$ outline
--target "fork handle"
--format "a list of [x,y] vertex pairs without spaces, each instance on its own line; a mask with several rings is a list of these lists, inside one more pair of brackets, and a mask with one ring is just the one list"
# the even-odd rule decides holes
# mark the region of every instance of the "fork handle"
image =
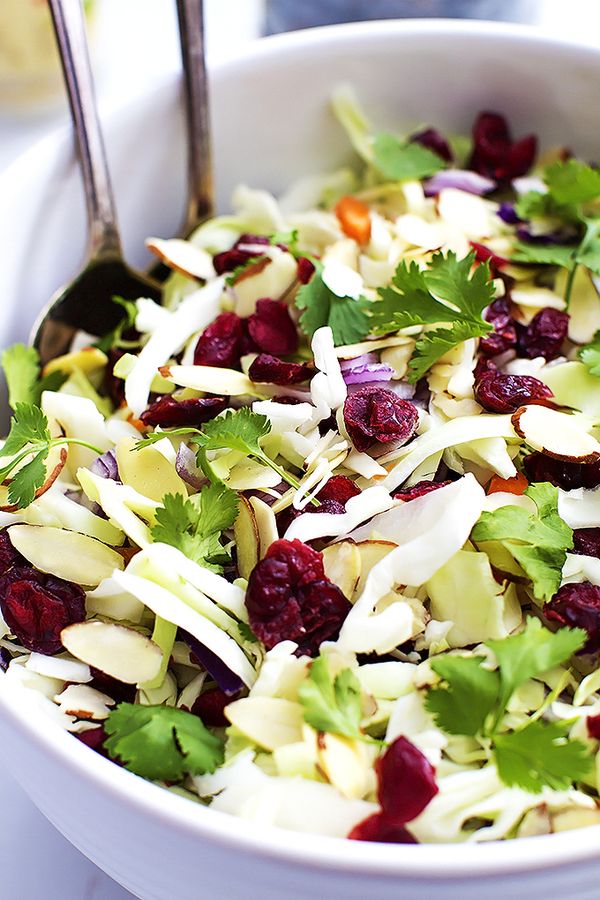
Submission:
[[118,230],[115,207],[102,132],[97,110],[95,93],[86,33],[85,18],[81,0],[48,0],[51,11],[73,123],[84,188],[87,210],[89,237],[89,259],[96,259],[108,256],[121,256],[121,244]]
[[187,206],[183,231],[186,236],[202,221],[212,215],[214,208],[214,193],[212,173],[212,156],[210,134],[208,80],[205,60],[203,0],[177,0],[177,4],[182,60],[184,71],[186,122],[188,143],[188,169]]

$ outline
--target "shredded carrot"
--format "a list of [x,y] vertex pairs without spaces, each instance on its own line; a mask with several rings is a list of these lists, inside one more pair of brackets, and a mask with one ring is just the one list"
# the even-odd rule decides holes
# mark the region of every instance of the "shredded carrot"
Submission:
[[130,424],[139,431],[143,433],[146,431],[146,427],[143,422],[132,414],[130,414],[127,419]]
[[336,205],[335,210],[343,232],[349,237],[361,244],[365,244],[369,241],[371,233],[371,224],[369,208],[359,200],[351,196],[343,196]]
[[529,486],[528,480],[523,473],[519,473],[515,476],[510,478],[504,479],[496,475],[491,480],[487,489],[488,494],[499,492],[506,492],[521,496]]

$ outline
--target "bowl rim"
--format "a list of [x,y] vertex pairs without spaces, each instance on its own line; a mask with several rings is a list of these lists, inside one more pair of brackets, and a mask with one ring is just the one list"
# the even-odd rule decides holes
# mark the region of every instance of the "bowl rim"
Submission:
[[[472,843],[421,845],[392,845],[360,842],[284,829],[249,821],[197,804],[138,777],[96,753],[48,720],[48,728],[38,729],[39,714],[26,688],[0,677],[0,705],[3,715],[20,734],[79,777],[87,780],[101,792],[178,831],[210,841],[228,849],[316,869],[397,878],[440,880],[489,877],[553,869],[597,859],[600,853],[600,825],[524,839],[478,843],[475,851]],[[289,51],[350,43],[365,38],[386,40],[395,36],[455,36],[504,42],[541,45],[553,51],[586,55],[600,63],[600,49],[571,38],[554,37],[531,26],[472,20],[416,19],[349,23],[275,35],[248,45],[242,57],[222,60],[210,67],[216,79],[232,70],[266,62]],[[62,152],[70,142],[70,128],[64,125],[37,142],[0,173],[0,196],[5,185],[12,184],[42,156],[52,150]],[[179,75],[171,74],[106,117],[108,133],[148,99],[148,91],[172,91],[180,81]]]

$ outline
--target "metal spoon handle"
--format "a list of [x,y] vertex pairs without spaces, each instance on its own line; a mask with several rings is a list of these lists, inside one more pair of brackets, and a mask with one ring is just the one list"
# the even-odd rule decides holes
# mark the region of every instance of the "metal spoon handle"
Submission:
[[214,207],[214,192],[212,174],[212,158],[210,132],[208,86],[204,47],[203,0],[177,0],[181,50],[185,81],[185,100],[188,137],[188,192],[186,216],[183,231],[186,235],[200,222],[212,214]]
[[105,148],[96,106],[96,100],[85,26],[85,19],[81,0],[49,0],[73,123],[80,162],[86,200],[89,232],[89,256],[93,259],[111,255],[121,255],[121,246]]

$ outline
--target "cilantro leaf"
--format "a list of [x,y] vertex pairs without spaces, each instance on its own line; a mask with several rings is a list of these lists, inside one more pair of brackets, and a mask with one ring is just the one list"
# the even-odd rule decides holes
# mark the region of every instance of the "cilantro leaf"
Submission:
[[598,331],[591,342],[578,350],[578,356],[588,369],[591,374],[600,377],[600,331]]
[[120,760],[129,770],[150,780],[181,781],[186,774],[195,775],[214,772],[224,759],[222,741],[208,730],[199,718],[181,709],[165,706],[149,706],[121,703],[109,715],[103,725],[108,737],[103,743],[111,758]]
[[32,502],[38,489],[44,484],[47,474],[45,463],[51,448],[58,445],[75,443],[89,448],[100,456],[103,451],[82,439],[63,436],[52,438],[49,429],[46,417],[39,407],[28,403],[18,402],[13,415],[9,435],[0,451],[1,458],[11,457],[7,463],[0,468],[0,482],[5,480],[10,473],[16,470],[9,484],[8,497],[10,503],[24,509]]
[[47,419],[39,407],[29,403],[17,402],[12,420],[10,431],[1,451],[2,456],[11,456],[18,453],[30,443],[48,443],[51,439]]
[[1,361],[7,383],[9,395],[9,404],[13,410],[18,402],[31,403],[40,369],[39,356],[36,350],[23,344],[15,344],[2,352]]
[[47,475],[45,463],[50,449],[46,448],[35,454],[29,463],[16,472],[9,484],[8,493],[9,502],[20,509],[26,508],[34,501],[37,490],[43,485]]
[[445,168],[447,164],[440,156],[417,142],[402,142],[389,133],[381,133],[375,136],[373,143],[373,165],[387,178],[393,181],[418,180],[428,177]]
[[417,342],[408,366],[408,380],[412,383],[419,381],[434,364],[457,345],[473,337],[482,336],[488,333],[489,329],[485,327],[486,323],[482,321],[482,328],[478,329],[475,325],[467,322],[456,322],[449,326],[425,332]]
[[550,191],[542,192],[535,189],[520,196],[515,205],[515,211],[519,218],[526,220],[534,218],[559,218],[567,221],[572,220],[576,223],[579,219],[576,207],[570,204],[560,204]]
[[584,645],[587,639],[586,633],[581,629],[562,628],[554,633],[543,627],[538,619],[529,617],[525,628],[521,633],[498,640],[490,640],[485,643],[494,652],[500,669],[501,689],[501,705],[503,710],[514,691],[531,678],[542,674],[552,668],[565,662]]
[[578,249],[576,245],[547,245],[523,242],[521,241],[516,243],[511,259],[517,262],[545,265],[554,265],[569,268],[575,260],[576,254]]
[[474,736],[483,730],[485,721],[497,702],[500,686],[500,678],[498,672],[482,668],[485,658],[480,656],[456,656],[437,656],[430,659],[431,668],[446,682],[446,686],[437,686],[429,690],[425,703],[426,708],[434,717],[436,724],[449,734],[469,735]]
[[576,159],[572,158],[565,161],[558,161],[549,166],[545,171],[544,178],[552,198],[559,204],[579,204],[591,201],[600,196],[600,171]]
[[320,655],[311,664],[308,678],[299,686],[298,697],[303,708],[305,721],[318,731],[342,735],[352,738],[363,737],[360,729],[361,713],[361,686],[351,669],[344,669],[334,678],[330,671],[326,656]]
[[530,486],[524,493],[536,503],[537,515],[531,514],[521,507],[510,505],[498,508],[492,512],[483,512],[472,532],[472,540],[476,543],[496,540],[509,552],[531,580],[535,599],[549,601],[560,586],[562,568],[566,559],[566,551],[573,546],[572,530],[558,515],[558,489],[548,483],[538,483]]
[[244,407],[236,411],[227,410],[225,415],[214,418],[203,425],[202,431],[195,436],[194,440],[202,451],[225,449],[239,450],[252,455],[260,456],[264,455],[259,443],[261,438],[269,434],[271,427],[268,417],[255,413],[249,407]]
[[575,257],[577,263],[586,267],[596,275],[600,275],[600,218],[585,218],[584,222],[586,229],[585,233]]
[[471,274],[476,254],[472,251],[460,261],[452,251],[447,254],[435,253],[425,270],[421,270],[414,261],[408,267],[403,260],[397,268],[391,286],[379,290],[380,301],[373,304],[371,322],[373,334],[386,334],[409,326],[438,324],[446,326],[425,333],[418,339],[409,366],[408,380],[416,383],[434,363],[455,346],[470,338],[483,336],[492,330],[492,326],[482,318],[482,312],[494,299],[494,289],[488,264],[478,265]]
[[365,298],[339,297],[332,292],[323,280],[321,274],[317,271],[309,282],[301,287],[296,296],[296,306],[303,311],[300,317],[300,325],[304,333],[310,338],[318,328],[328,326],[332,328],[334,344],[338,346],[358,342],[364,339],[371,329],[368,311],[372,304]]
[[38,352],[32,347],[28,347],[23,344],[15,344],[3,351],[1,358],[1,364],[4,371],[7,383],[9,396],[9,404],[14,411],[18,402],[39,405],[41,395],[44,390],[57,391],[68,377],[58,370],[40,378],[40,361]]
[[585,777],[591,769],[592,759],[585,744],[579,740],[568,740],[567,733],[570,722],[546,722],[535,719],[522,729],[497,736],[494,745],[494,754],[499,776],[505,784],[521,788],[532,793],[539,793],[545,786],[557,790],[567,790],[573,783]]
[[237,494],[222,484],[212,484],[203,488],[199,493],[185,500],[180,494],[168,494],[163,499],[164,507],[157,510],[156,523],[152,529],[152,536],[155,541],[168,544],[181,550],[188,558],[213,571],[222,572],[222,562],[228,558],[224,549],[220,542],[221,533],[232,526],[237,516],[238,506]]

